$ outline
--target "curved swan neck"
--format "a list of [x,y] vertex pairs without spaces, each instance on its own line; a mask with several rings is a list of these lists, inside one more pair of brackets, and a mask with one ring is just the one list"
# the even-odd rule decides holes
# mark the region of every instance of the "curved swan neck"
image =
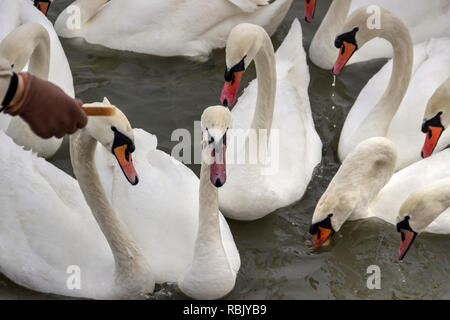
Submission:
[[219,213],[218,190],[215,186],[213,186],[210,180],[210,166],[202,162],[200,175],[199,198],[199,228],[196,243],[221,243],[221,235],[219,219]]
[[252,124],[252,129],[262,129],[267,130],[267,137],[269,137],[272,124],[275,101],[276,89],[277,83],[276,62],[274,50],[272,43],[267,33],[264,33],[265,39],[260,49],[254,59],[255,63],[258,82],[258,92],[255,112]]
[[391,43],[394,52],[392,73],[387,87],[382,97],[377,104],[372,110],[369,117],[373,119],[383,119],[383,121],[378,121],[380,135],[386,135],[391,121],[398,109],[407,91],[412,74],[414,54],[413,53],[413,43],[409,32],[403,22],[390,13],[385,10],[382,17],[382,24],[383,28],[377,31],[371,32],[372,36],[367,41],[377,37],[381,37],[387,40]]
[[19,27],[10,33],[0,44],[0,55],[9,61],[13,65],[16,71],[21,71],[29,60],[29,72],[42,79],[48,79],[50,60],[50,39],[47,30],[39,24],[35,23],[29,23]]
[[82,192],[98,224],[110,246],[115,260],[117,278],[125,278],[134,276],[146,268],[142,268],[146,261],[139,247],[119,220],[107,198],[104,189],[101,184],[99,176],[94,161],[94,153],[98,142],[88,134],[86,129],[82,129],[70,137],[70,152],[73,169]]
[[347,157],[330,183],[327,189],[320,199],[316,207],[313,217],[313,223],[319,222],[325,219],[329,214],[333,214],[332,222],[334,230],[338,231],[344,222],[353,214],[366,214],[368,207],[371,202],[388,182],[394,173],[397,160],[397,153],[395,147],[392,142],[384,138],[378,137],[368,139],[358,145]]
[[400,209],[399,215],[402,219],[406,216],[411,216],[410,225],[413,229],[415,231],[419,233],[423,231],[435,220],[450,207],[450,179],[444,179],[437,182],[425,186],[411,194],[403,204]]
[[320,43],[324,43],[329,44],[333,47],[333,51],[337,54],[338,50],[332,46],[337,35],[341,30],[345,22],[351,6],[352,0],[333,0],[327,12],[314,37],[314,41],[319,41]]

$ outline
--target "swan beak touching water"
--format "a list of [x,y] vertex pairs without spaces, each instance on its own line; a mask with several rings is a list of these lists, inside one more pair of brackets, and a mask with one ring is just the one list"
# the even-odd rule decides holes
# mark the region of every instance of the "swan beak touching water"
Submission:
[[356,35],[360,28],[355,27],[352,31],[340,34],[336,37],[335,42],[335,47],[340,49],[338,55],[337,59],[334,65],[332,72],[334,75],[338,75],[342,69],[350,59],[356,51],[358,47],[356,40]]
[[230,69],[226,68],[224,77],[225,79],[225,84],[221,94],[221,103],[225,106],[229,106],[233,105],[236,100],[237,92],[239,88],[245,68],[245,56],[239,63],[235,65]]
[[310,228],[310,234],[313,235],[313,246],[314,248],[318,248],[322,246],[327,244],[335,232],[331,224],[331,220],[332,214],[329,214],[327,218],[324,220],[320,222],[311,225]]
[[49,8],[52,2],[52,0],[34,0],[34,4],[36,8],[37,8],[45,15],[47,15]]
[[398,259],[402,261],[404,257],[408,251],[415,239],[417,235],[417,233],[411,229],[409,222],[409,216],[406,216],[404,220],[403,220],[397,224],[397,230],[401,235],[401,240],[399,249],[398,254]]
[[316,2],[316,0],[305,0],[305,21],[309,23],[311,23],[314,17]]

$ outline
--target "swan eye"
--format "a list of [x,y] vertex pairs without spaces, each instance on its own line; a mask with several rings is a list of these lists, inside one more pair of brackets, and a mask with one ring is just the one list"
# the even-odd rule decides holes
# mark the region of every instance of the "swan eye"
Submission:
[[212,136],[209,136],[208,143],[210,144],[214,143],[215,140],[214,139]]

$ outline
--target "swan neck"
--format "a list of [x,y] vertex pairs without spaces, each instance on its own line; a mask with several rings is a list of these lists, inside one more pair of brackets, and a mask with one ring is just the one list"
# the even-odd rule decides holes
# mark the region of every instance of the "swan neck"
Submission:
[[336,35],[340,33],[344,25],[350,9],[353,0],[333,0],[327,12],[314,37],[317,38],[312,41],[318,41],[329,44],[335,49],[337,57],[338,50],[333,46]]
[[252,129],[257,129],[257,136],[259,136],[259,130],[262,129],[267,131],[267,137],[269,137],[273,119],[277,81],[276,66],[276,61],[273,46],[269,36],[265,34],[265,39],[260,50],[258,52],[254,59],[255,63],[258,82],[258,92],[255,112],[252,124]]
[[439,205],[435,206],[426,206],[432,211],[425,214],[429,216],[430,223],[439,217],[446,209],[450,208],[450,179],[446,179],[441,182],[436,190],[432,190],[436,193],[435,195],[431,194],[430,197],[435,197],[435,198]]
[[362,144],[347,157],[330,183],[327,189],[319,201],[314,215],[316,222],[326,218],[329,214],[333,214],[335,231],[338,231],[342,225],[350,216],[355,215],[361,217],[367,216],[368,210],[371,203],[391,178],[395,170],[397,158],[396,150],[393,146],[389,147],[381,145],[364,145]]
[[142,270],[137,266],[145,260],[137,244],[119,220],[106,196],[104,189],[101,184],[98,172],[94,161],[94,157],[97,141],[87,133],[86,129],[82,129],[70,137],[70,152],[73,169],[82,192],[99,226],[110,246],[115,260],[116,270],[116,276],[121,277],[134,273],[130,270]]
[[216,244],[221,244],[221,235],[219,219],[218,189],[214,186],[212,184],[210,180],[210,166],[204,163],[202,163],[200,175],[199,196],[199,227],[197,236],[196,245],[203,244],[203,246],[210,246]]
[[392,27],[387,30],[386,29],[379,35],[391,43],[394,51],[393,58],[393,67],[389,83],[382,97],[372,111],[386,120],[382,122],[382,129],[385,135],[389,128],[390,123],[397,111],[406,93],[411,79],[413,66],[413,43],[409,33],[404,24],[399,21],[391,21]]
[[48,79],[50,64],[50,39],[47,30],[39,24],[31,23],[30,24],[24,25],[11,32],[0,44],[0,55],[9,61],[10,65],[14,65],[14,71],[21,71],[29,61],[29,66],[28,71],[37,77],[47,80]]

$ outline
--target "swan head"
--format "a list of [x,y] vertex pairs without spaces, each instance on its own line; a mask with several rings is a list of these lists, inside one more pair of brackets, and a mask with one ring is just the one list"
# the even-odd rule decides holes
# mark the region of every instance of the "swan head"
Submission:
[[47,15],[51,4],[52,4],[53,0],[33,0],[34,2],[34,6],[38,9],[45,15]]
[[89,117],[88,123],[85,129],[88,133],[114,155],[127,179],[132,185],[136,185],[139,180],[133,164],[132,155],[135,149],[133,130],[126,116],[117,108],[109,103],[106,97],[102,103],[83,104],[83,108]]
[[242,23],[234,27],[231,31],[226,44],[226,55],[225,84],[221,96],[221,103],[225,106],[229,106],[234,104],[241,80],[244,72],[260,50],[263,44],[266,40],[267,34],[262,27],[255,25],[246,23]]
[[366,140],[360,143],[346,158],[319,201],[314,212],[310,229],[310,234],[313,235],[313,246],[316,248],[322,246],[330,240],[334,233],[338,232],[344,223],[351,217],[353,213],[366,210],[371,202],[390,179],[395,171],[397,159],[397,152],[394,144],[388,139],[381,137],[374,137]]
[[450,123],[450,76],[435,92],[428,102],[422,126],[422,132],[426,134],[425,142],[421,154],[423,158],[429,157],[433,152],[438,143],[441,136],[445,129],[449,127]]
[[210,180],[212,184],[218,188],[224,185],[226,181],[226,154],[227,142],[226,138],[228,130],[231,125],[231,114],[228,108],[221,106],[211,106],[204,110],[201,118],[202,138],[202,161],[210,167]]
[[365,6],[355,10],[347,19],[341,33],[336,36],[335,41],[335,47],[340,50],[331,73],[335,75],[339,74],[342,69],[358,49],[362,47],[373,38],[380,37],[384,38],[393,43],[398,40],[396,38],[404,35],[400,33],[406,30],[408,34],[406,26],[394,15],[384,8],[377,6]]
[[401,206],[397,218],[397,230],[401,236],[401,240],[398,253],[398,257],[401,261],[407,253],[418,234],[422,232],[442,213],[448,208],[448,192],[449,182],[447,178],[427,185],[411,193]]
[[315,10],[316,4],[316,0],[305,0],[305,21],[309,23],[311,23],[314,17]]

